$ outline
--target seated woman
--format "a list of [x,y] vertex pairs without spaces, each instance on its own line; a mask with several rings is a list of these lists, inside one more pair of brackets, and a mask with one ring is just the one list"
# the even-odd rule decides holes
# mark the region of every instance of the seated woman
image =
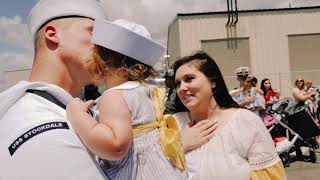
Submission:
[[[302,106],[303,106],[311,111],[311,113],[314,113],[313,110],[312,98],[316,95],[316,92],[314,91],[307,92],[305,89],[305,83],[303,78],[299,77],[300,78],[297,78],[295,82],[295,86],[292,90],[292,94],[296,102],[295,108]],[[301,144],[297,143],[299,144],[296,143],[296,159],[299,160],[316,162],[316,156],[315,152],[311,149],[309,149],[309,157],[311,158],[306,158],[304,157],[300,148]]]
[[308,100],[312,98],[312,97],[317,94],[313,91],[307,92],[305,90],[305,86],[304,79],[302,78],[297,78],[295,82],[295,86],[292,90],[293,96],[297,103],[303,103]]
[[[185,127],[192,126],[208,119],[218,123],[218,127],[215,131],[215,135],[204,144],[198,148],[186,152],[186,161],[189,179],[249,180],[248,179],[258,180],[265,179],[279,180],[286,179],[285,172],[281,161],[276,152],[271,136],[258,116],[248,110],[239,107],[229,94],[225,83],[221,73],[217,65],[211,57],[205,53],[200,51],[190,56],[187,56],[174,63],[174,74],[176,83],[177,94],[182,103],[176,103],[176,110],[179,112],[175,114],[180,130],[185,129]],[[183,140],[185,135],[182,130],[181,135]],[[193,139],[188,140],[193,142]]]
[[265,101],[265,107],[266,111],[269,111],[274,103],[278,102],[280,97],[280,93],[279,90],[275,89],[273,89],[271,85],[271,81],[267,78],[264,78],[261,82],[261,86],[260,86],[263,92],[263,94]]

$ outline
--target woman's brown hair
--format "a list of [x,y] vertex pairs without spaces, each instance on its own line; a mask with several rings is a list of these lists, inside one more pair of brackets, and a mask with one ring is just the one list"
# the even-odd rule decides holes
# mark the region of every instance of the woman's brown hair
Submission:
[[[174,78],[176,75],[176,73],[179,68],[183,65],[188,63],[193,62],[195,67],[206,76],[211,83],[215,83],[215,87],[213,88],[212,89],[212,93],[214,98],[219,106],[225,108],[230,108],[234,107],[236,108],[240,108],[240,107],[231,97],[227,88],[221,72],[218,66],[215,62],[213,58],[212,58],[206,53],[202,51],[198,51],[193,54],[189,56],[186,56],[176,61],[173,65],[174,73]],[[175,103],[176,112],[180,112],[189,111],[183,104],[178,96],[177,97]]]

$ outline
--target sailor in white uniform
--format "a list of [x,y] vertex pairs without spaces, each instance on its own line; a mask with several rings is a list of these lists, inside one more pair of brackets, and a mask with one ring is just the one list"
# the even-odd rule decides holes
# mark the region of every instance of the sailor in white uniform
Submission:
[[[99,180],[107,179],[92,155],[88,152],[67,120],[65,106],[73,97],[77,96],[82,86],[90,83],[85,70],[82,59],[87,58],[83,52],[92,52],[92,45],[90,41],[93,19],[100,18],[105,18],[103,11],[96,0],[40,0],[30,12],[28,26],[35,45],[36,55],[29,81],[22,81],[0,94],[0,180],[18,180],[22,179],[39,180],[50,180],[67,179],[86,180],[90,179]],[[69,24],[60,25],[67,19]],[[80,53],[75,52],[78,48]]]

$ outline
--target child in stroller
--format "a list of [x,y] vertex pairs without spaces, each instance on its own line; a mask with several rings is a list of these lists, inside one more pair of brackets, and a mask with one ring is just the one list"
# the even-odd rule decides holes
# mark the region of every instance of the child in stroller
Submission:
[[[263,118],[264,122],[270,133],[275,143],[276,149],[279,155],[283,162],[284,166],[289,166],[291,160],[289,154],[291,152],[296,149],[296,160],[305,160],[310,161],[316,163],[316,155],[314,149],[318,148],[317,144],[314,137],[320,134],[320,127],[317,118],[312,115],[309,110],[307,106],[302,105],[298,104],[291,98],[285,98],[276,103],[273,105],[272,110],[264,114]],[[309,152],[310,156],[307,159],[302,156],[302,153],[300,147],[305,146],[309,147]]]

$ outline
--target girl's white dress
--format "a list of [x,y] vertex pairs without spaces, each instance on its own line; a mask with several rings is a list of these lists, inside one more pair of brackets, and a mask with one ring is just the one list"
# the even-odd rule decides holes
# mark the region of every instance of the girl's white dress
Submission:
[[[268,179],[276,180],[277,179],[285,179],[284,169],[281,161],[277,154],[271,137],[269,133],[260,118],[253,113],[245,109],[239,109],[234,111],[234,113],[230,119],[226,120],[224,126],[217,130],[216,134],[207,143],[196,149],[186,153],[186,160],[189,178],[190,179],[198,179],[205,180],[209,179],[226,180],[238,180],[259,179],[263,180]],[[181,130],[190,123],[190,120],[187,112],[182,112],[174,114]]]
[[[156,180],[160,179],[169,180],[182,180],[187,179],[187,175],[174,167],[174,165],[167,159],[162,150],[160,144],[160,137],[158,128],[133,139],[127,154],[123,159],[115,161],[101,160],[101,167],[108,177],[109,179],[116,180]],[[106,91],[103,93],[108,93],[109,90],[117,90],[122,92],[130,112],[133,126],[137,126],[151,123],[156,120],[156,116],[153,104],[153,89],[156,87],[138,82],[129,81]],[[98,119],[99,113],[98,107],[99,105],[99,99],[95,100],[98,104],[94,108],[95,119]]]

